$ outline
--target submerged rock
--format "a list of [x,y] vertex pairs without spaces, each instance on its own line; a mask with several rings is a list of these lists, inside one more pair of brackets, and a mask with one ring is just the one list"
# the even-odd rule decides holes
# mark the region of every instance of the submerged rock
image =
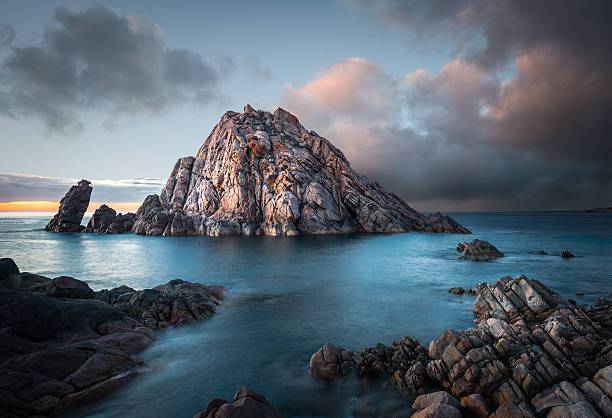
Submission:
[[58,212],[46,226],[44,230],[54,232],[80,232],[83,228],[80,224],[89,204],[92,188],[89,181],[85,180],[80,180],[76,186],[72,186],[64,197],[60,202],[60,206]]
[[[416,416],[436,416],[443,414],[485,417],[534,417],[538,416],[561,417],[588,417],[611,416],[612,372],[612,303],[602,298],[595,307],[586,308],[570,303],[538,281],[522,276],[503,277],[494,284],[482,284],[476,287],[478,295],[473,307],[478,326],[460,331],[449,329],[431,342],[428,350],[416,341],[408,337],[390,347],[381,344],[364,349],[356,366],[357,374],[362,377],[384,377],[397,389],[413,396],[430,392],[445,391],[446,395],[428,395],[437,399],[427,403],[424,396],[415,408],[420,410]],[[442,402],[439,398],[451,396],[461,400],[459,407],[454,401]]]
[[[28,273],[19,273],[16,265],[11,272],[20,276],[19,288],[0,288],[0,416],[37,416],[62,415],[66,410],[95,399],[122,385],[139,374],[144,362],[136,355],[155,341],[154,330],[170,324],[180,324],[210,317],[223,296],[223,288],[174,280],[152,291],[158,296],[152,300],[147,298],[152,289],[138,291],[124,286],[115,289],[95,292],[84,282],[67,276],[52,279]],[[1,259],[0,266],[11,264]]]
[[195,415],[194,418],[238,418],[242,417],[247,418],[281,418],[282,416],[279,410],[267,400],[264,396],[245,386],[242,386],[235,394],[231,405],[227,400],[218,398],[211,400],[205,410]]
[[468,243],[467,242],[459,243],[457,246],[457,251],[462,253],[461,259],[471,259],[474,261],[478,261],[480,257],[488,259],[502,257],[505,255],[501,252],[494,246],[487,241],[476,239]]
[[341,151],[315,132],[306,130],[295,116],[279,108],[273,113],[258,111],[247,105],[242,113],[226,112],[195,155],[179,159],[160,195],[148,196],[136,215],[132,232],[145,235],[249,235],[258,234],[283,235],[354,232],[406,232],[413,231],[455,233],[470,233],[451,218],[437,213],[424,217],[396,195],[387,191],[380,185],[355,172]]

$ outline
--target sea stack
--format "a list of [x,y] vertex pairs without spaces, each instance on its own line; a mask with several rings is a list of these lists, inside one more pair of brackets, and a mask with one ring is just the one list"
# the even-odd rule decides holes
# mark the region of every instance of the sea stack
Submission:
[[160,195],[149,195],[140,208],[132,232],[145,235],[249,235],[258,234],[283,235],[364,232],[406,232],[413,231],[451,233],[470,233],[450,218],[438,213],[426,217],[410,207],[406,202],[377,183],[354,171],[343,153],[330,142],[313,131],[307,131],[299,122],[297,117],[280,108],[273,113],[255,110],[248,104],[242,113],[227,111],[200,148],[197,154],[179,159]]
[[91,183],[83,178],[76,186],[72,186],[65,196],[60,202],[60,206],[58,212],[47,225],[45,228],[46,231],[57,232],[78,232],[82,230],[81,222],[89,203],[92,191]]

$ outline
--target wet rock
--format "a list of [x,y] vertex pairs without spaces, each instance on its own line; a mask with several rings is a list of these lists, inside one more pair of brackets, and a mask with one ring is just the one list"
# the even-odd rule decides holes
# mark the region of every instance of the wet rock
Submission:
[[540,255],[548,255],[548,253],[546,251],[540,250],[535,254]]
[[155,329],[207,319],[214,315],[217,307],[224,295],[225,290],[221,286],[209,285],[187,282],[180,279],[174,279],[167,283],[153,288],[137,291],[126,286],[98,292],[95,297],[130,314],[148,326]]
[[20,275],[20,289],[0,289],[0,416],[20,416],[63,415],[65,411],[98,398],[124,384],[139,374],[144,362],[136,355],[152,344],[156,337],[152,329],[161,327],[160,319],[163,311],[168,324],[179,324],[209,317],[224,293],[223,287],[207,286],[176,280],[160,286],[153,293],[161,295],[164,303],[157,299],[154,304],[145,306],[152,317],[143,314],[142,305],[128,303],[133,295],[147,295],[151,289],[138,291],[125,286],[108,291],[94,292],[85,282],[65,276],[52,279],[29,273],[15,273],[16,265],[9,259],[4,259],[0,266],[7,265],[9,273]]
[[449,293],[457,295],[464,295],[462,294],[474,295],[476,294],[476,290],[469,288],[465,289],[461,287],[453,287],[448,290]]
[[177,161],[164,188],[159,195],[149,195],[137,213],[132,232],[145,235],[253,235],[257,234],[284,235],[359,232],[407,232],[412,231],[454,233],[470,233],[449,217],[438,213],[426,216],[420,214],[395,194],[387,191],[380,185],[355,172],[341,151],[313,131],[306,131],[295,116],[279,108],[273,113],[258,111],[247,105],[243,113],[226,112],[195,155],[181,158]]
[[81,222],[84,214],[89,204],[92,188],[89,181],[85,180],[80,180],[76,186],[72,186],[65,196],[60,202],[60,206],[58,212],[45,228],[46,231],[57,232],[78,232],[82,230]]
[[[551,417],[610,416],[612,384],[612,303],[604,299],[598,300],[595,306],[585,307],[570,303],[540,282],[521,275],[516,277],[504,276],[493,284],[480,283],[476,288],[477,296],[473,306],[477,326],[460,331],[449,329],[431,342],[427,351],[414,345],[404,348],[395,343],[390,347],[380,344],[364,350],[356,367],[360,377],[382,377],[391,381],[396,389],[411,394],[444,391],[462,401],[460,411],[470,412],[467,416],[524,417],[547,416]],[[434,413],[425,408],[418,412],[425,414]]]
[[60,297],[78,299],[86,299],[94,297],[94,291],[83,281],[67,276],[60,276],[50,281],[47,286],[47,295],[55,297]]
[[21,279],[19,270],[17,266],[13,260],[9,258],[2,258],[0,261],[0,289],[18,289],[21,284]]
[[566,250],[562,252],[561,255],[562,258],[572,258],[576,256],[570,252],[571,251]]
[[341,347],[326,343],[316,352],[312,356],[310,360],[310,375],[327,380],[332,380],[338,376],[347,376],[353,372],[358,358],[354,352]]
[[471,259],[474,261],[480,261],[479,257],[487,259],[503,257],[505,255],[501,252],[494,246],[487,241],[476,239],[468,243],[468,242],[459,243],[456,250],[462,254],[460,258],[465,259]]
[[206,410],[200,412],[193,417],[195,418],[236,418],[240,417],[257,418],[278,418],[282,417],[281,412],[262,395],[243,385],[236,393],[233,399],[234,401],[232,405],[224,399],[216,398],[209,402]]

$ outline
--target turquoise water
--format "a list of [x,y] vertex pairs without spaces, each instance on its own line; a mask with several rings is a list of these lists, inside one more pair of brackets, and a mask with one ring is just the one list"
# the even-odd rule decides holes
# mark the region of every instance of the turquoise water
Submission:
[[[21,270],[50,276],[69,275],[85,280],[96,290],[125,284],[137,288],[151,287],[177,277],[192,281],[221,284],[233,293],[212,320],[162,332],[157,343],[142,355],[153,369],[101,401],[78,411],[74,416],[135,417],[191,417],[215,397],[231,398],[238,387],[245,384],[260,392],[280,408],[285,416],[357,416],[360,404],[407,405],[411,401],[388,390],[366,388],[357,380],[329,383],[314,380],[307,375],[309,356],[327,341],[359,351],[364,347],[410,335],[426,345],[448,327],[461,328],[473,325],[472,297],[448,295],[447,289],[452,286],[471,287],[482,281],[492,282],[501,276],[523,274],[540,280],[563,295],[585,304],[612,293],[612,214],[583,213],[461,213],[452,216],[475,233],[471,235],[403,234],[385,235],[364,234],[285,237],[144,237],[132,235],[55,234],[42,231],[50,215],[10,217],[0,214],[0,256],[14,258]],[[477,238],[489,240],[507,256],[499,260],[477,263],[457,260],[456,243]],[[566,260],[557,255],[567,248],[578,257]],[[556,255],[542,256],[534,254],[540,249]]]

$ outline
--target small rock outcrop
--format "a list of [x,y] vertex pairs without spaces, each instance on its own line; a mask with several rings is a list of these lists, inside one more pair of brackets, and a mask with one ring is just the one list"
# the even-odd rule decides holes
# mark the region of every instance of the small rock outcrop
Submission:
[[363,350],[355,367],[358,377],[383,377],[398,390],[413,395],[426,395],[417,399],[413,407],[418,410],[415,416],[514,417],[612,417],[612,303],[603,299],[594,306],[586,307],[565,300],[540,282],[521,275],[516,277],[503,277],[494,284],[482,284],[476,287],[478,296],[473,306],[477,327],[459,331],[448,329],[430,343],[428,349],[409,337],[404,337],[400,343],[394,342],[390,347],[380,344]]
[[327,380],[332,380],[338,376],[348,376],[353,372],[358,359],[357,354],[342,347],[335,346],[331,344],[327,343],[313,355],[310,360],[310,374],[314,376]]
[[[19,276],[19,287],[0,288],[0,416],[47,416],[62,415],[69,409],[97,398],[124,384],[139,374],[144,363],[136,354],[153,344],[156,337],[154,331],[172,324],[179,324],[209,318],[224,295],[223,288],[175,280],[156,288],[137,291],[125,286],[95,293],[85,282],[66,276],[51,279],[31,273],[20,273],[11,266],[10,273]],[[0,273],[3,266],[11,264],[2,259],[0,263]]]
[[398,196],[385,190],[382,186],[355,172],[341,151],[315,132],[306,130],[295,116],[279,108],[273,113],[255,110],[247,104],[243,113],[226,112],[195,155],[179,159],[160,195],[149,195],[137,212],[133,232],[144,235],[252,235],[259,234],[284,235],[357,232],[405,232],[414,231],[448,233],[470,233],[466,229],[447,216],[438,213],[424,216],[412,208]]
[[134,224],[135,216],[137,216],[133,213],[122,214],[117,212],[105,204],[103,204],[95,211],[85,229],[85,232],[90,233],[99,233],[112,234],[130,232]]
[[570,252],[571,251],[565,250],[561,253],[561,257],[564,258],[572,258],[576,256]]
[[218,398],[211,400],[205,410],[196,414],[193,418],[281,418],[282,416],[279,410],[267,400],[264,396],[243,385],[235,394],[231,405],[227,400]]
[[82,230],[81,222],[89,204],[92,188],[89,181],[85,180],[80,180],[76,186],[72,186],[64,197],[60,202],[60,206],[58,212],[46,226],[44,230],[52,232],[78,232]]
[[462,259],[470,259],[474,261],[479,261],[481,258],[488,259],[503,257],[505,255],[501,252],[494,246],[487,241],[483,240],[476,239],[468,243],[468,242],[459,243],[457,246],[457,251],[463,254],[459,257]]

